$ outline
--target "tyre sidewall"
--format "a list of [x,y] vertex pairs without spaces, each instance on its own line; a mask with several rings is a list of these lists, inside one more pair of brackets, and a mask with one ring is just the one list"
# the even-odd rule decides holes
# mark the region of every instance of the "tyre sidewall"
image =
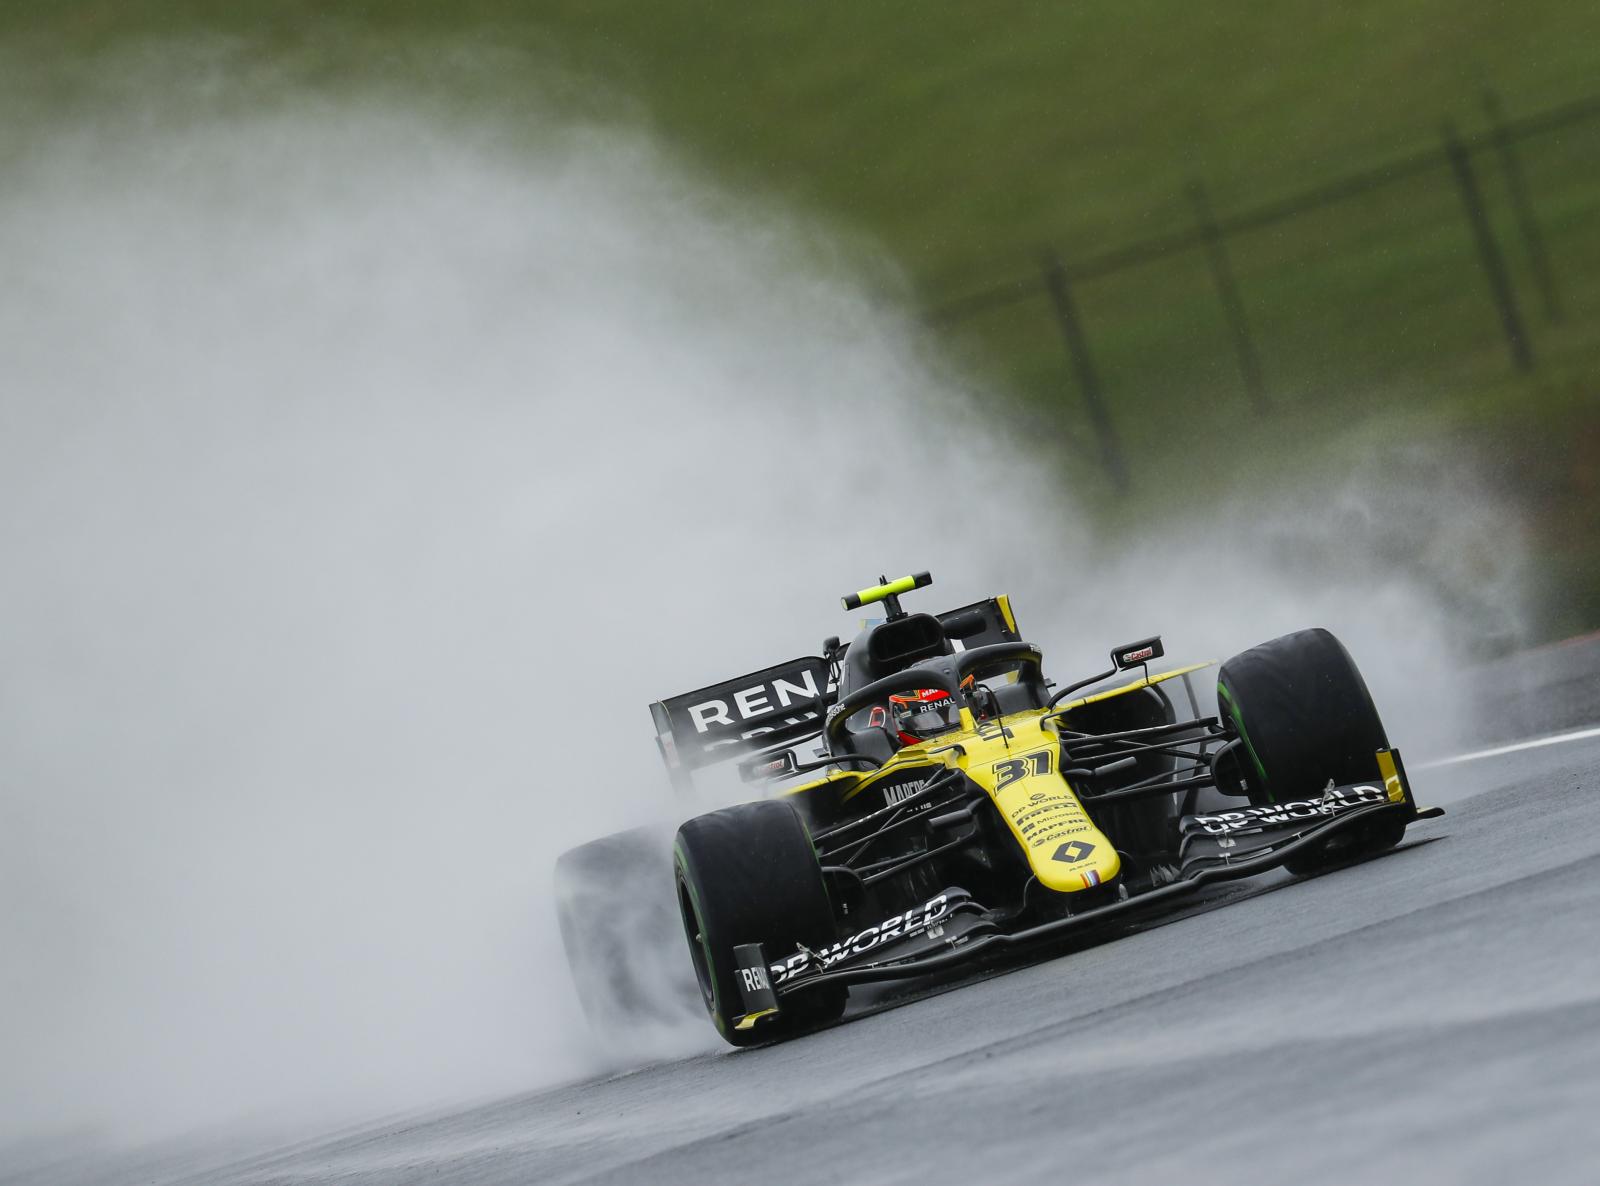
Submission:
[[[794,807],[781,799],[737,806],[692,819],[680,828],[674,847],[674,867],[687,941],[693,949],[708,1011],[723,1037],[737,1046],[763,1040],[775,1033],[769,1024],[758,1030],[739,1031],[732,1027],[743,1009],[733,948],[745,943],[761,943],[769,958],[785,956],[801,945],[817,949],[836,940],[836,922],[809,834]],[[843,993],[819,990],[800,997],[784,1010],[792,1022],[820,1020],[843,1009]]]
[[1219,670],[1219,705],[1245,742],[1241,762],[1251,786],[1251,798],[1258,803],[1288,802],[1316,796],[1330,780],[1343,786],[1375,777],[1374,754],[1388,745],[1386,733],[1365,681],[1344,646],[1328,630],[1316,628],[1287,635],[1232,657]]

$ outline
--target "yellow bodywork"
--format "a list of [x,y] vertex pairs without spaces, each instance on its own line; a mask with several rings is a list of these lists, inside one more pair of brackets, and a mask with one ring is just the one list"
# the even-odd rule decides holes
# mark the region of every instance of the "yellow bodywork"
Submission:
[[[992,797],[1042,887],[1067,894],[1107,883],[1120,873],[1120,859],[1109,839],[1095,826],[1071,785],[1059,772],[1059,738],[1056,719],[1044,720],[1042,712],[1013,715],[975,729],[969,739],[952,739],[965,751],[953,762]],[[941,748],[952,742],[942,738],[937,740]]]
[[1130,683],[1072,700],[1059,705],[1055,711],[1060,711],[1080,707],[1087,704],[1095,703],[1161,683],[1213,665],[1213,660],[1143,677]]
[[1151,675],[1044,710],[1011,714],[997,721],[977,722],[968,708],[961,711],[960,729],[900,750],[883,766],[870,772],[838,772],[789,789],[786,794],[805,795],[829,788],[845,803],[887,781],[902,782],[908,770],[958,768],[990,795],[1042,887],[1068,894],[1108,883],[1120,873],[1120,859],[1110,840],[1096,827],[1071,784],[1059,769],[1059,712],[1143,689],[1212,665],[1203,663]]
[[1061,773],[1058,711],[1136,691],[1208,666],[1200,664],[1153,675],[1046,710],[1013,713],[995,721],[977,722],[969,709],[962,709],[959,729],[899,751],[882,767],[867,773],[842,771],[789,789],[787,794],[806,795],[829,789],[847,802],[887,781],[902,783],[908,770],[960,769],[992,798],[1041,886],[1060,893],[1078,892],[1111,882],[1120,873],[1120,858],[1108,837],[1096,827],[1068,779]]
[[1377,751],[1376,758],[1380,773],[1384,781],[1387,798],[1392,802],[1404,802],[1406,797],[1405,788],[1400,777],[1393,754],[1386,749]]
[[1094,826],[1076,793],[1059,772],[1059,737],[1054,719],[1044,720],[1044,710],[1009,715],[1001,721],[976,723],[969,710],[962,709],[961,729],[901,750],[882,767],[869,773],[840,773],[793,788],[788,794],[809,794],[831,786],[844,802],[887,782],[902,782],[908,770],[959,769],[986,791],[997,806],[1041,886],[1068,894],[1108,882],[1120,872],[1120,859],[1108,838]]

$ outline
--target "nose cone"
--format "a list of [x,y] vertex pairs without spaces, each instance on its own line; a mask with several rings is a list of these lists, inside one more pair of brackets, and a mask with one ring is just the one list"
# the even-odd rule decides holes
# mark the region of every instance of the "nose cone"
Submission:
[[1120,873],[1120,857],[1103,834],[1091,825],[1087,830],[1059,842],[1050,839],[1028,849],[1027,854],[1032,868],[1041,885],[1058,892],[1076,892],[1106,884]]
[[1067,782],[1056,772],[1051,761],[1034,761],[1028,754],[1021,759],[1007,757],[976,776],[988,783],[990,792],[1041,886],[1060,893],[1080,892],[1106,883],[1120,874],[1120,859],[1110,840],[1095,825]]

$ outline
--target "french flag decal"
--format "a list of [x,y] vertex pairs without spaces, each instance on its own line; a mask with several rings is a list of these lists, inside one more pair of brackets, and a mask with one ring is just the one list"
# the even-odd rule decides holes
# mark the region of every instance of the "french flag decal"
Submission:
[[1084,872],[1081,876],[1084,884],[1086,888],[1092,888],[1100,885],[1101,881],[1100,875],[1094,870]]

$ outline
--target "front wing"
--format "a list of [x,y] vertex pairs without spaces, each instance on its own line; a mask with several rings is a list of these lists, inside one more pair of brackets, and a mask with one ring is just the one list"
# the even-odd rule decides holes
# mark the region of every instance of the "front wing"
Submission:
[[1332,838],[1364,828],[1381,819],[1398,818],[1407,822],[1444,815],[1442,808],[1417,808],[1397,749],[1377,754],[1382,781],[1329,787],[1316,799],[1183,818],[1180,875],[1176,880],[1125,899],[1016,931],[1002,931],[964,891],[954,887],[901,915],[883,921],[821,951],[801,950],[774,963],[758,943],[735,948],[745,1012],[736,1024],[745,1030],[777,1016],[786,1000],[826,984],[851,985],[919,977],[952,970],[989,955],[1027,949],[1151,912],[1212,884],[1251,877],[1278,868],[1295,855],[1324,846]]

